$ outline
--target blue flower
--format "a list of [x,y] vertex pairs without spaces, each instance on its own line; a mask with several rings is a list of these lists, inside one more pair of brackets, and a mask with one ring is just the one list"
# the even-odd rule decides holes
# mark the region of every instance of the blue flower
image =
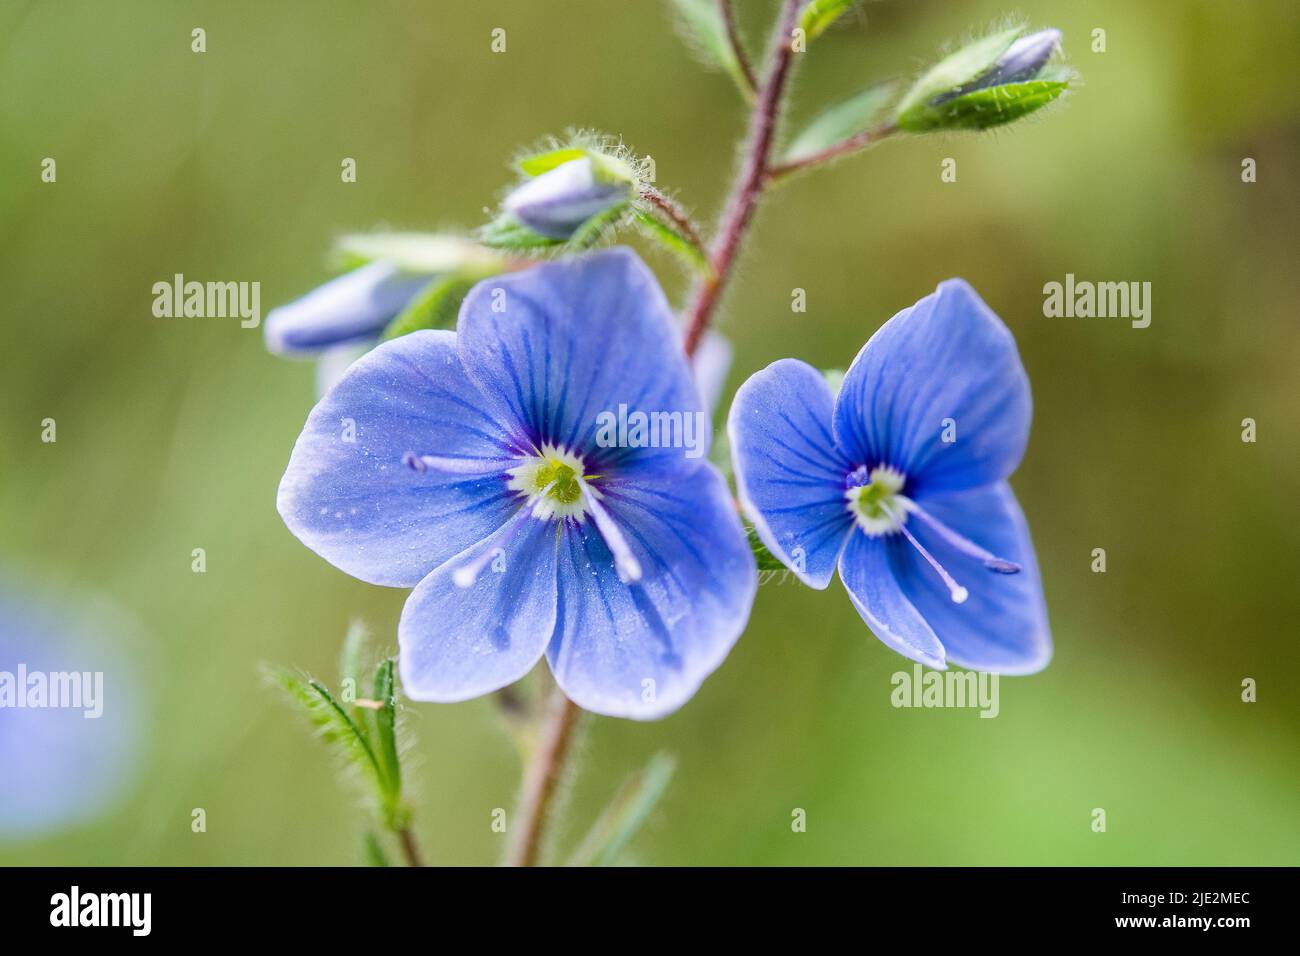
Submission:
[[809,586],[825,589],[836,567],[853,603],[872,631],[900,654],[939,669],[951,664],[1005,673],[1031,673],[1045,667],[1052,651],[1037,563],[1025,519],[1006,480],[1023,457],[1032,414],[1029,386],[1011,333],[968,284],[955,278],[887,322],[859,352],[835,397],[822,374],[801,361],[783,359],[751,377],[737,393],[728,423],[740,500],[764,544]]
[[625,164],[607,157],[599,157],[601,163],[589,156],[563,163],[515,188],[503,201],[504,210],[538,234],[552,239],[567,240],[587,221],[629,201],[631,197],[632,174]]
[[628,250],[613,250],[480,282],[462,305],[457,331],[420,331],[386,342],[356,362],[310,414],[279,488],[278,509],[293,534],[336,567],[371,584],[413,588],[399,625],[401,675],[406,693],[416,700],[455,702],[487,693],[523,677],[544,654],[559,685],[576,704],[599,713],[643,719],[660,717],[680,707],[723,660],[748,620],[757,574],[734,504],[717,469],[679,447],[607,447],[598,440],[597,416],[620,408],[689,415],[703,411],[668,305],[649,270]]
[[[104,606],[68,611],[67,595],[46,594],[26,579],[0,581],[0,781],[0,843],[33,838],[89,821],[111,810],[127,792],[138,756],[141,715],[132,672],[105,639],[121,625],[105,626],[115,616]],[[83,618],[93,614],[95,633]]]

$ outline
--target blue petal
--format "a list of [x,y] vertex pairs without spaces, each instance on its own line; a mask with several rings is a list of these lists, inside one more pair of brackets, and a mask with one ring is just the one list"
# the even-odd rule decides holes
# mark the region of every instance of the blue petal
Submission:
[[884,643],[904,656],[937,669],[945,669],[945,651],[931,626],[900,587],[894,574],[895,548],[900,541],[907,547],[903,536],[873,537],[854,531],[840,558],[840,576],[855,607],[874,634]]
[[679,708],[723,661],[747,623],[757,584],[753,559],[723,479],[710,464],[698,461],[682,468],[638,467],[600,484],[605,508],[621,528],[643,571],[639,582],[624,585],[614,571],[612,555],[590,520],[566,531],[561,547],[557,632],[546,653],[558,684],[575,703],[596,713],[646,720],[659,718]]
[[266,318],[264,333],[267,348],[274,353],[284,355],[314,354],[331,346],[376,337],[430,280],[430,276],[402,272],[390,263],[374,262],[337,277],[290,304],[274,309]]
[[[513,453],[506,436],[484,409],[484,401],[465,374],[455,350],[455,335],[446,331],[421,331],[387,342],[357,361],[312,411],[295,446],[279,490],[277,507],[287,526],[307,546],[343,571],[373,584],[412,587],[445,560],[496,531],[515,510],[504,472]],[[402,462],[407,453],[436,455],[462,466],[461,474],[433,468],[420,473]],[[355,431],[355,442],[344,440],[349,421]]]
[[[497,420],[514,422],[524,437],[539,446],[546,441],[582,455],[589,468],[607,468],[625,458],[684,457],[682,448],[602,449],[595,444],[600,413],[617,414],[620,403],[630,411],[700,413],[704,408],[681,350],[680,336],[668,305],[654,277],[632,251],[615,248],[574,260],[539,265],[525,271],[489,279],[474,287],[464,301],[459,318],[457,347],[469,375],[477,381]],[[706,454],[710,434],[705,427],[701,452]]]
[[589,219],[627,200],[629,196],[629,183],[603,180],[597,176],[590,157],[567,162],[535,177],[513,190],[503,202],[503,208],[537,233],[551,238],[568,239]]
[[[400,667],[404,692],[414,700],[439,702],[463,701],[496,690],[525,676],[541,657],[554,631],[556,615],[556,587],[557,525],[535,519],[525,512],[484,542],[451,559],[428,575],[412,593],[404,608],[399,625]],[[455,581],[456,570],[488,557],[473,583],[463,587]]]
[[728,427],[739,499],[765,546],[810,586],[820,589],[827,587],[853,521],[845,500],[845,477],[854,467],[836,450],[831,431],[834,398],[823,375],[804,362],[784,358],[754,375],[737,391],[730,413]]
[[964,604],[956,605],[934,571],[900,535],[891,536],[892,564],[903,592],[929,623],[946,650],[948,661],[967,668],[1011,674],[1029,674],[1043,669],[1051,658],[1052,646],[1043,592],[1032,541],[1022,512],[1008,484],[1002,483],[973,491],[925,497],[920,503],[928,513],[950,528],[997,555],[1021,565],[1019,574],[1002,574],[989,571],[980,560],[957,553],[921,520],[909,520],[907,527],[970,594]]
[[[1002,480],[1014,471],[1025,451],[1031,416],[1031,399],[1028,381],[1010,331],[963,279],[944,281],[934,293],[894,316],[867,342],[848,371],[835,407],[834,432],[837,443],[859,465],[891,464],[908,478],[904,494],[968,489]],[[942,442],[945,418],[955,422],[955,442]]]

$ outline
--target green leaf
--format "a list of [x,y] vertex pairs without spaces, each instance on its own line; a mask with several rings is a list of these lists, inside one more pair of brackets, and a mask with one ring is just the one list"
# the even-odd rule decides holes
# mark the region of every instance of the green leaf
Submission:
[[435,278],[418,293],[384,330],[381,340],[385,341],[423,329],[446,329],[455,326],[461,304],[471,288],[475,285],[475,280],[452,276]]
[[484,245],[497,249],[530,250],[551,247],[562,244],[562,240],[540,235],[529,228],[508,213],[503,213],[498,218],[481,228],[478,235]]
[[720,9],[716,0],[670,0],[677,10],[691,45],[708,64],[720,67],[732,77],[738,87],[747,98],[752,97],[753,92],[732,47]]
[[941,60],[915,83],[898,106],[899,125],[903,126],[904,115],[924,106],[936,97],[953,90],[978,77],[991,67],[1024,30],[1019,26],[995,33],[970,43]]
[[391,867],[386,853],[376,834],[372,831],[367,831],[364,836],[364,846],[367,865],[374,867]]
[[712,271],[706,255],[696,245],[673,225],[648,212],[641,211],[636,214],[636,221],[644,228],[648,235],[669,250],[685,259],[702,272],[708,274]]
[[286,692],[290,699],[297,704],[321,737],[345,766],[356,771],[380,794],[383,790],[383,773],[364,731],[324,686],[314,679],[304,678],[284,669],[273,669],[267,675]]
[[401,270],[419,273],[453,273],[489,275],[499,271],[503,265],[499,255],[469,239],[456,235],[407,232],[344,235],[335,242],[335,256],[341,268],[350,269],[376,261],[391,262]]
[[641,828],[666,790],[675,770],[676,760],[671,754],[659,753],[654,756],[646,767],[628,779],[582,841],[567,863],[571,866],[609,866],[615,864],[629,842]]
[[379,709],[374,712],[375,734],[375,750],[378,763],[382,770],[385,794],[392,801],[399,800],[401,791],[401,773],[396,730],[396,712],[394,663],[391,658],[382,661],[375,670],[372,699],[379,703]]
[[786,566],[768,550],[759,537],[756,528],[751,525],[746,525],[746,533],[759,571],[776,571],[785,570]]
[[842,15],[855,5],[856,0],[812,0],[805,9],[800,20],[800,24],[809,40],[815,39],[838,19]]
[[936,130],[982,130],[1012,122],[1046,105],[1061,95],[1068,87],[1068,80],[1035,80],[1005,84],[975,91],[946,101],[936,106],[925,104],[899,116],[899,127],[910,132],[924,132]]
[[897,89],[897,82],[893,80],[874,85],[820,113],[791,143],[785,152],[782,162],[787,163],[802,161],[875,126]]
[[588,156],[588,152],[582,148],[574,147],[566,147],[528,156],[518,161],[519,168],[528,176],[535,177],[568,162]]

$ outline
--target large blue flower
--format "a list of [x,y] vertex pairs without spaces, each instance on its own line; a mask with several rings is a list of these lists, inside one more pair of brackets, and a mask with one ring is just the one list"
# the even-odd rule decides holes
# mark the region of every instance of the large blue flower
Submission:
[[857,610],[880,640],[909,658],[942,669],[948,661],[964,667],[1007,673],[1030,673],[1045,667],[1052,650],[1036,557],[1023,515],[1006,480],[1024,456],[1031,416],[1030,388],[1010,331],[965,282],[955,278],[887,322],[859,352],[835,397],[822,374],[799,360],[780,360],[750,378],[738,391],[728,421],[740,501],[766,546],[810,587],[826,589],[836,566]]
[[419,700],[459,702],[519,680],[545,654],[558,684],[573,701],[594,712],[643,719],[657,718],[678,708],[722,661],[748,621],[757,575],[734,505],[716,468],[681,447],[608,447],[599,440],[598,417],[619,408],[693,416],[702,409],[667,302],[647,268],[627,250],[614,250],[483,281],[465,299],[456,331],[419,331],[384,344],[357,361],[310,414],[279,489],[278,508],[290,530],[331,564],[372,584],[414,588],[398,627],[405,692]]

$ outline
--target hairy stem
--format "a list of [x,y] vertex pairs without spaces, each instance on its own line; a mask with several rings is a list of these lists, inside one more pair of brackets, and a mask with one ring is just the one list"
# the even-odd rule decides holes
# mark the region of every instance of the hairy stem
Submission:
[[708,261],[708,252],[694,224],[682,209],[671,199],[654,188],[647,188],[640,193],[642,199],[652,206],[668,220],[686,240],[694,246],[704,260]]
[[897,132],[897,126],[891,122],[859,133],[839,143],[803,158],[795,161],[773,166],[768,171],[768,182],[774,182],[793,173],[813,167],[856,151],[862,150]]
[[757,81],[738,31],[733,8],[730,0],[718,0],[719,11],[724,24],[728,41],[730,45],[750,94],[756,93],[757,88]]
[[710,261],[714,274],[703,281],[688,312],[684,347],[688,356],[693,354],[716,309],[768,178],[770,158],[775,139],[777,120],[790,71],[793,53],[791,44],[793,31],[805,0],[785,0],[772,42],[771,62],[753,108],[747,148],[720,227],[710,253]]
[[512,837],[505,863],[510,866],[535,866],[539,858],[548,811],[557,791],[567,758],[572,751],[574,732],[580,720],[581,710],[557,687],[554,692],[545,721],[540,731],[535,748],[526,768],[521,800],[516,819],[511,829]]

